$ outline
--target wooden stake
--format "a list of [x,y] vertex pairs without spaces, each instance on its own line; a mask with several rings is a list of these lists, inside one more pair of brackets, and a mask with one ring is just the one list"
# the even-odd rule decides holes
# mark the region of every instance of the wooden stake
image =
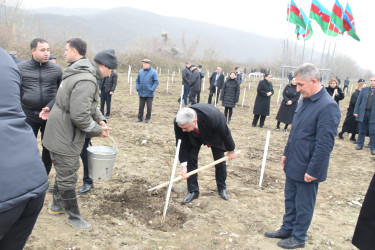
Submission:
[[262,185],[262,183],[265,167],[266,161],[268,150],[269,143],[271,131],[269,130],[268,129],[267,134],[266,141],[264,149],[264,153],[262,162],[260,178],[259,183],[259,187],[263,186]]
[[164,207],[163,214],[161,222],[162,226],[163,225],[165,221],[166,214],[168,207],[170,196],[171,191],[173,184],[173,179],[175,175],[175,172],[178,159],[180,148],[181,143],[181,139],[179,139],[177,145],[174,161],[172,169],[171,177],[170,180],[166,197],[166,202]]

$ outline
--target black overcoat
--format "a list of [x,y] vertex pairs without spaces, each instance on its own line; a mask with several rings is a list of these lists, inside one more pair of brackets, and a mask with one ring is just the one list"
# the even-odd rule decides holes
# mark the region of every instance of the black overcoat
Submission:
[[358,121],[356,121],[356,117],[353,114],[354,108],[360,92],[360,90],[356,90],[352,95],[350,101],[349,106],[347,110],[346,118],[345,118],[342,129],[342,132],[346,132],[354,134],[358,134],[359,131],[358,126]]
[[334,99],[337,103],[339,106],[339,101],[343,99],[344,99],[345,95],[341,88],[339,87],[334,88],[328,87],[326,87],[327,92],[332,96],[334,92],[334,91],[336,88],[338,92],[334,97]]
[[[297,107],[298,101],[300,97],[300,92],[297,92],[297,85],[287,84],[283,92],[283,99],[281,102],[281,104],[277,115],[276,118],[279,122],[282,122],[286,124],[290,124],[292,123],[294,114]],[[290,105],[286,105],[286,104],[290,99],[293,103]]]
[[224,85],[222,88],[221,93],[220,100],[222,100],[222,105],[225,107],[235,107],[236,103],[238,103],[240,92],[240,84],[236,81],[238,80],[234,79],[228,78],[224,84]]
[[374,174],[362,205],[355,230],[352,240],[353,245],[362,250],[367,250],[374,249],[375,243],[375,174]]
[[[264,79],[259,82],[257,90],[257,94],[255,102],[254,107],[253,113],[256,115],[268,116],[270,112],[270,103],[271,97],[274,94],[273,85],[272,87],[272,82],[270,82],[265,79]],[[272,92],[272,95],[267,97],[267,92]]]

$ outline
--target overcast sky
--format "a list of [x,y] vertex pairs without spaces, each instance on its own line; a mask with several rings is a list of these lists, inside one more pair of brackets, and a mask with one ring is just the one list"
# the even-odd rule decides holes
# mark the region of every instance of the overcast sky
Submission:
[[[31,9],[47,7],[84,8],[95,8],[106,9],[115,8],[120,6],[127,7],[131,7],[167,16],[173,16],[197,20],[242,30],[257,34],[287,39],[293,43],[297,42],[302,45],[303,41],[297,41],[294,34],[295,25],[287,22],[286,17],[287,0],[239,0],[235,1],[213,0],[193,0],[187,1],[165,0],[160,1],[150,0],[142,0],[138,1],[134,0],[106,0],[104,1],[94,0],[23,0],[23,8]],[[375,56],[375,36],[373,31],[375,23],[375,18],[373,13],[375,9],[375,1],[354,0],[349,2],[355,21],[357,30],[357,34],[362,40],[358,42],[346,34],[335,38],[331,38],[323,33],[317,23],[313,20],[313,28],[314,34],[306,43],[306,45],[318,49],[322,50],[326,40],[326,50],[331,42],[331,53],[336,43],[336,52],[350,55],[357,63],[366,68],[375,71],[375,66],[370,58]],[[294,0],[298,7],[302,7],[308,17],[310,11],[311,0]],[[319,0],[331,12],[335,0]],[[339,1],[345,9],[347,1]],[[305,52],[309,58],[311,55],[311,49]],[[314,56],[318,56],[317,52]]]

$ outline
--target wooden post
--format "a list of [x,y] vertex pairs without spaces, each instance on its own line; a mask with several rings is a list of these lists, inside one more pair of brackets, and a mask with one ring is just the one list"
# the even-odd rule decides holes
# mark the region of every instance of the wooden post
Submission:
[[265,144],[263,157],[261,170],[259,183],[259,187],[263,186],[262,185],[262,182],[265,169],[266,160],[267,156],[269,143],[271,132],[269,129],[267,132],[266,142]]
[[132,93],[132,75],[130,78],[130,96]]
[[244,89],[244,93],[242,103],[242,108],[245,100],[246,88],[246,87]]

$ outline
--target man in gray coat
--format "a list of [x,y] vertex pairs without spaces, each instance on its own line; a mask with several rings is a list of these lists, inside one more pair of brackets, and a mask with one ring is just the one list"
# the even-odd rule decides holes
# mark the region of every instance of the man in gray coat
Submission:
[[75,228],[83,230],[92,228],[81,216],[79,210],[75,191],[75,187],[77,182],[77,171],[79,168],[79,158],[85,139],[86,133],[94,136],[107,137],[110,129],[105,122],[105,118],[98,109],[99,93],[97,80],[110,75],[113,70],[117,68],[118,62],[114,50],[104,50],[96,55],[94,61],[86,59],[82,59],[76,62],[72,65],[64,70],[63,79],[56,96],[56,102],[50,114],[43,141],[44,146],[49,149],[56,171],[56,176],[53,197],[53,203],[49,209],[49,213],[56,214],[66,212],[70,215],[65,222]]

